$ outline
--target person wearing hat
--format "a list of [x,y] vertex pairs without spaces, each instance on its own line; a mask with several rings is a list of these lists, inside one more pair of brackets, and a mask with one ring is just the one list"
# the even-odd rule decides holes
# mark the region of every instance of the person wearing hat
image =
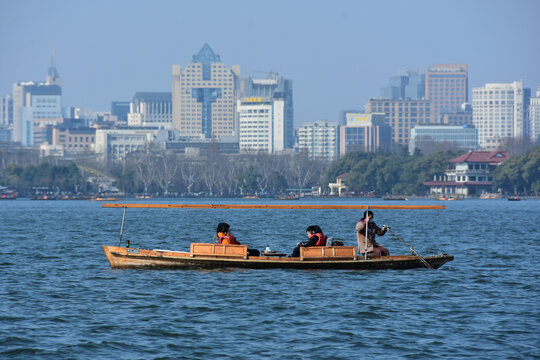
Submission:
[[[376,242],[375,235],[382,236],[386,233],[387,229],[384,225],[382,229],[373,221],[374,213],[368,210],[364,212],[363,218],[359,220],[356,225],[356,229],[359,253],[363,255],[367,251],[368,255],[373,257],[388,256],[390,255],[388,250]],[[366,225],[367,227],[367,250],[366,247]]]

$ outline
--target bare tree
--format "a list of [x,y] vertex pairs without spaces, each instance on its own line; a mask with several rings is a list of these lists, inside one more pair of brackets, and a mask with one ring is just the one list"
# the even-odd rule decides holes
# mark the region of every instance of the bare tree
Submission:
[[191,160],[186,160],[181,163],[180,170],[180,176],[183,181],[185,187],[188,195],[191,195],[192,193],[191,189],[195,183],[197,172],[195,163]]
[[157,167],[155,174],[156,174],[157,183],[163,191],[165,196],[169,194],[169,189],[176,174],[178,170],[178,164],[175,153],[163,150],[158,153],[156,161]]

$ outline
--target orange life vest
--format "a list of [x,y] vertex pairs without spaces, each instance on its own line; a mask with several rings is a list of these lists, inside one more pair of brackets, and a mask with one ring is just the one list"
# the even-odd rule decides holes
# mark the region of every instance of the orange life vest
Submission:
[[326,242],[327,238],[324,234],[320,233],[316,233],[309,236],[309,238],[310,238],[314,236],[318,236],[319,239],[315,245],[316,246],[326,246]]
[[226,235],[222,233],[218,233],[219,239],[219,243],[222,244],[226,244],[239,245],[241,244],[237,241],[236,240],[233,234],[229,233],[229,235]]

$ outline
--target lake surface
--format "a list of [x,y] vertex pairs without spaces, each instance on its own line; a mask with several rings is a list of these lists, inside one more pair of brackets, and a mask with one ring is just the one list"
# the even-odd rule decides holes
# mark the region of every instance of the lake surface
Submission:
[[[89,201],[35,201],[20,199],[0,202],[0,359],[403,359],[540,359],[540,294],[539,287],[540,201],[474,200],[450,201],[418,200],[403,202],[360,199],[327,199],[291,201],[295,204],[445,204],[446,210],[375,210],[375,220],[381,227],[384,223],[422,255],[445,253],[455,255],[455,260],[434,271],[427,269],[371,271],[239,270],[112,270],[100,246],[118,244],[122,209],[101,209],[101,203]],[[134,247],[188,250],[190,242],[211,242],[217,222],[226,221],[240,242],[262,250],[268,245],[273,249],[289,253],[298,241],[305,240],[305,227],[317,223],[327,235],[344,241],[346,245],[356,245],[354,226],[361,216],[362,210],[306,210],[128,209],[124,235]],[[402,243],[388,233],[378,240],[392,254],[411,253]],[[274,200],[183,200],[175,199],[168,202],[240,203],[288,203]],[[148,200],[155,203],[167,200]]]

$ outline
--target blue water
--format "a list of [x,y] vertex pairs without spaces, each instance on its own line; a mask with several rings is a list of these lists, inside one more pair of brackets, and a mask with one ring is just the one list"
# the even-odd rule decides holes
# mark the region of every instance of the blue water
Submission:
[[[389,224],[394,232],[423,255],[445,252],[455,256],[455,260],[434,271],[428,269],[372,271],[232,270],[112,270],[100,246],[117,244],[122,215],[122,209],[103,209],[98,201],[35,201],[20,199],[0,202],[0,359],[401,359],[540,359],[540,300],[539,285],[540,201],[472,200],[441,202],[426,200],[395,202],[368,200],[301,200],[292,203],[445,204],[446,210],[375,210],[375,220],[379,225]],[[217,222],[225,221],[232,225],[232,231],[241,242],[262,250],[267,246],[289,253],[297,242],[304,239],[306,226],[318,223],[326,234],[345,241],[345,245],[355,245],[354,226],[362,211],[336,210],[242,210],[128,209],[124,239],[130,239],[133,247],[189,250],[189,242],[210,242]],[[401,242],[388,234],[378,240],[394,254],[410,252]],[[192,202],[241,202],[237,200],[188,200]],[[260,203],[265,200],[242,200]]]

